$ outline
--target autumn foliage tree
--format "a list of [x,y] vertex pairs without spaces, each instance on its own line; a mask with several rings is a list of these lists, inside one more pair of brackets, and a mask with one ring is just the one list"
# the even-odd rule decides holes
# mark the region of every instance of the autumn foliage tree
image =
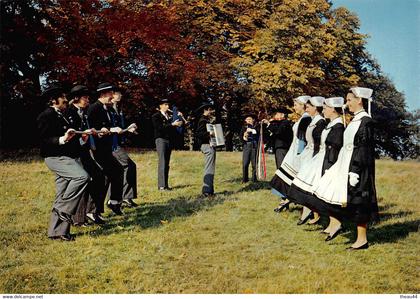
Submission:
[[[93,88],[100,82],[109,81],[125,89],[128,112],[134,115],[140,108],[146,115],[155,110],[157,98],[167,97],[183,109],[186,114],[191,114],[202,100],[213,100],[219,108],[229,141],[240,128],[242,113],[246,110],[267,111],[271,108],[291,104],[291,99],[300,94],[331,96],[344,96],[350,86],[358,84],[375,88],[375,116],[380,123],[385,119],[393,122],[393,131],[379,125],[378,152],[396,158],[415,156],[415,139],[408,137],[416,127],[415,116],[407,112],[403,95],[396,90],[392,82],[381,74],[380,67],[365,49],[367,36],[359,33],[360,24],[357,16],[342,7],[333,9],[329,0],[229,0],[219,1],[191,0],[86,0],[82,1],[23,0],[19,1],[2,1],[1,8],[1,121],[1,145],[14,145],[35,144],[35,138],[16,141],[13,134],[7,135],[8,127],[33,128],[36,115],[44,106],[38,97],[43,86],[55,81],[62,81],[68,88],[77,83]],[[19,115],[25,116],[17,121]]]

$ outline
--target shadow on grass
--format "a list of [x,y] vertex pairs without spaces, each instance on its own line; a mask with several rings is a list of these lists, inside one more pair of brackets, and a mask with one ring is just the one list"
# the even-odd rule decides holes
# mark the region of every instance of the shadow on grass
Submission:
[[379,244],[384,243],[392,243],[407,237],[411,232],[418,232],[420,224],[420,220],[411,220],[409,221],[405,221],[386,225],[379,227],[372,227],[368,232],[369,242],[374,244],[377,243]]
[[247,185],[241,188],[238,192],[250,192],[260,190],[269,190],[271,189],[270,182],[266,181],[257,181],[259,182],[254,182]]
[[120,217],[113,217],[107,221],[107,223],[93,231],[81,233],[79,235],[89,234],[93,236],[109,235],[111,234],[118,233],[128,228],[139,227],[145,229],[158,227],[168,222],[177,217],[188,217],[198,212],[212,207],[217,205],[222,204],[226,201],[233,201],[238,199],[229,196],[235,193],[226,191],[221,193],[217,193],[213,198],[207,198],[200,195],[194,198],[184,197],[175,198],[163,203],[150,203],[141,205],[136,208],[128,210],[124,210],[124,216]]

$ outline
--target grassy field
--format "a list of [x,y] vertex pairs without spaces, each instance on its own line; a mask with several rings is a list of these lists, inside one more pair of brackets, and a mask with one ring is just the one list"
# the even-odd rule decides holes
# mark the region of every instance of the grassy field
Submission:
[[[355,239],[355,230],[352,225],[346,225],[347,230],[330,243],[323,242],[325,237],[319,233],[321,226],[296,226],[300,211],[296,206],[289,212],[277,214],[272,211],[279,201],[271,193],[267,182],[241,185],[241,153],[218,152],[215,183],[217,195],[213,200],[200,198],[203,158],[200,152],[173,152],[169,182],[175,190],[165,193],[157,192],[156,152],[131,153],[138,167],[139,207],[126,211],[124,216],[109,216],[106,226],[72,229],[77,235],[77,242],[50,241],[46,235],[49,213],[54,195],[54,178],[41,159],[34,157],[11,162],[0,162],[0,234],[2,248],[0,252],[0,293],[420,293],[419,265],[420,239],[418,232],[420,220],[419,189],[420,162],[396,162],[385,160],[377,162],[377,188],[382,219],[369,230],[368,236],[371,246],[368,251],[349,252],[344,249]],[[274,172],[274,158],[269,156],[269,178]]]

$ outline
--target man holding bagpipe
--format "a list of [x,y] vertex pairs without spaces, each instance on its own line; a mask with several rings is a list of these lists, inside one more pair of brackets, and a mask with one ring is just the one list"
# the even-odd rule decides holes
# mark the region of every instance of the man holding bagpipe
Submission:
[[176,128],[182,127],[183,121],[179,120],[173,120],[169,114],[169,103],[168,99],[163,99],[159,101],[159,111],[152,115],[152,121],[154,129],[155,142],[158,155],[158,190],[163,191],[171,190],[170,189],[168,182],[170,158],[173,146],[172,144],[174,136],[176,133]]

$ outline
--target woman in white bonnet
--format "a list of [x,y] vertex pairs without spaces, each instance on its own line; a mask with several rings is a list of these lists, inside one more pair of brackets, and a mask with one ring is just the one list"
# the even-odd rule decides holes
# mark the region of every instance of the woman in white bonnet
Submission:
[[309,96],[300,96],[294,99],[294,106],[293,108],[296,114],[301,115],[300,119],[293,125],[293,139],[287,154],[286,154],[280,167],[275,173],[270,183],[273,193],[278,195],[282,199],[278,207],[273,210],[276,212],[280,212],[289,208],[290,202],[287,198],[291,183],[296,176],[301,165],[301,159],[300,155],[306,146],[306,131],[312,119],[309,114],[305,112],[307,103],[311,97]]
[[344,133],[343,147],[340,152],[336,163],[327,171],[314,188],[314,193],[317,197],[325,202],[325,208],[330,215],[340,220],[348,220],[357,224],[357,239],[348,249],[352,250],[365,249],[369,248],[367,237],[367,223],[378,219],[378,209],[375,184],[375,161],[374,142],[373,121],[370,115],[370,106],[372,89],[357,87],[351,88],[346,98],[346,104],[349,110],[354,116]]
[[[327,126],[321,133],[319,151],[309,162],[302,166],[297,176],[294,180],[289,191],[289,197],[293,201],[306,207],[314,212],[314,219],[308,223],[313,224],[317,223],[320,217],[317,211],[324,206],[322,201],[313,196],[313,187],[320,180],[322,176],[337,160],[338,156],[343,144],[343,134],[344,130],[343,119],[343,111],[344,99],[341,97],[333,97],[325,99],[323,107],[323,114],[325,118],[330,120]],[[336,227],[339,230],[341,223],[330,217],[330,224],[323,232],[333,235]],[[330,235],[328,241],[333,239]],[[338,222],[338,226],[334,224]]]

